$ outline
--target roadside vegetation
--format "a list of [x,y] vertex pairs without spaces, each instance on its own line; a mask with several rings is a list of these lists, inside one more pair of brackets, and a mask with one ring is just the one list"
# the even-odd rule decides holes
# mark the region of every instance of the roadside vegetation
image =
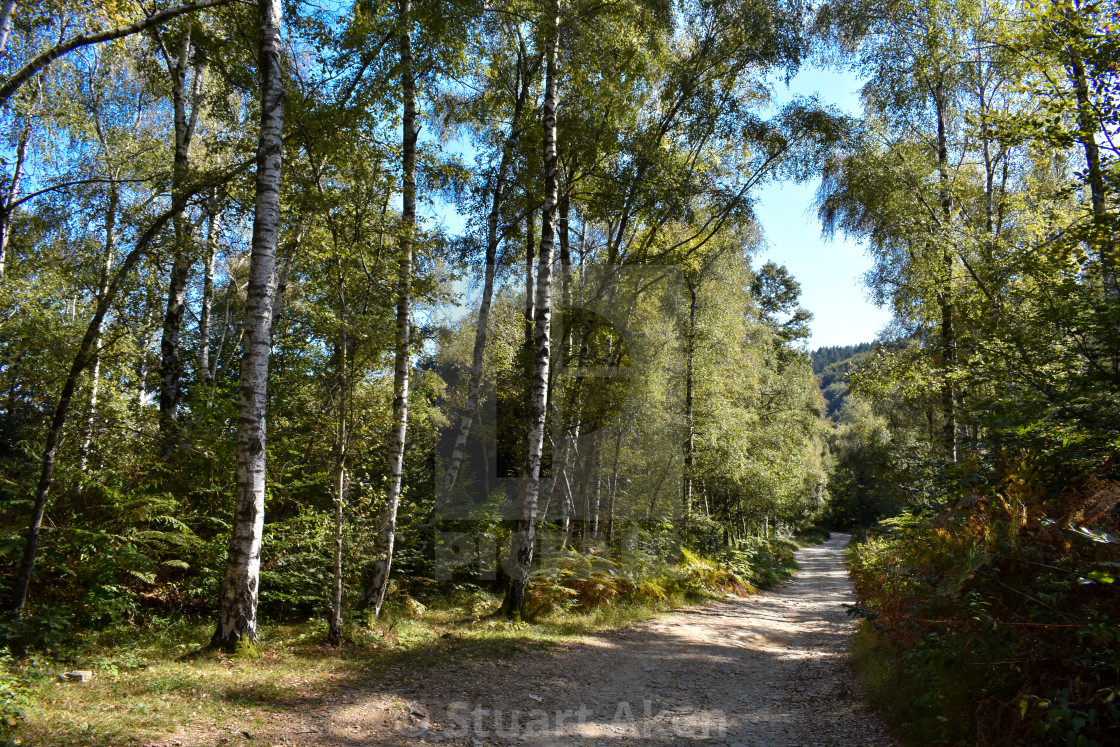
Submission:
[[[1118,0],[920,0],[488,1],[6,0],[0,4],[0,706],[2,739],[103,744],[181,724],[197,706],[221,722],[240,707],[263,718],[303,676],[312,693],[338,677],[386,676],[410,656],[500,656],[707,597],[768,587],[791,573],[791,535],[812,526],[873,527],[851,556],[864,624],[858,661],[870,691],[914,742],[1104,745],[1119,731],[1116,627],[1120,536],[1120,37]],[[761,184],[815,179],[822,229],[863,243],[873,261],[866,287],[894,317],[873,344],[807,351],[811,316],[787,267],[757,260],[767,241],[752,209]],[[809,63],[842,66],[863,84],[858,118],[810,97],[779,103],[778,87]],[[60,668],[91,668],[93,683],[54,683]]]
[[867,692],[910,744],[1112,746],[1120,733],[1120,333],[1118,213],[1118,43],[1116,2],[1026,4],[898,3],[869,25],[847,16],[859,69],[867,76],[863,130],[835,162],[819,194],[825,226],[865,241],[874,260],[867,285],[895,316],[871,352],[845,374],[849,390],[831,433],[830,515],[836,524],[872,527],[851,547],[850,564],[860,599],[853,611],[865,620],[853,654]]
[[[707,557],[684,551],[677,563],[650,562],[646,574],[625,576],[614,562],[597,560],[593,573],[586,557],[573,552],[542,570],[533,586],[532,621],[512,621],[501,615],[502,596],[471,584],[393,586],[379,620],[351,628],[341,648],[326,645],[327,621],[270,621],[259,643],[259,659],[206,650],[213,621],[182,616],[150,618],[140,625],[118,625],[96,632],[79,633],[45,650],[36,650],[16,660],[7,656],[0,671],[5,723],[0,744],[107,745],[161,738],[182,728],[201,728],[221,738],[239,739],[291,707],[304,709],[332,702],[346,687],[383,691],[403,721],[410,724],[410,702],[423,695],[419,672],[430,666],[460,667],[468,671],[487,662],[515,662],[524,651],[576,643],[584,636],[646,620],[670,610],[772,586],[793,574],[795,548],[822,541],[828,534],[816,531],[793,538],[754,539],[738,548]],[[59,682],[60,673],[76,669],[93,671],[93,679],[85,684]]]

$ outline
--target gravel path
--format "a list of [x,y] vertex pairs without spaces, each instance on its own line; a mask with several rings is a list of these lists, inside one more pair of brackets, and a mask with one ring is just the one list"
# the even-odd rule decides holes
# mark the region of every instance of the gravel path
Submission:
[[587,638],[584,642],[526,654],[514,660],[429,668],[421,672],[400,672],[398,681],[382,683],[377,694],[355,689],[334,703],[300,713],[287,713],[260,737],[267,744],[331,746],[444,744],[477,747],[496,745],[612,745],[707,745],[712,747],[820,745],[893,747],[897,744],[880,720],[862,703],[845,655],[854,626],[841,605],[854,599],[841,554],[849,536],[835,533],[830,542],[798,551],[798,576],[771,592],[690,609],[643,624]]

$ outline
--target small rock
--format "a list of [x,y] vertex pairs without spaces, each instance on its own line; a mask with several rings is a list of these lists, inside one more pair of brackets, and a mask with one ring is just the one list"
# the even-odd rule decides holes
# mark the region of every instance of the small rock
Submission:
[[60,676],[61,680],[66,681],[82,683],[90,682],[93,678],[93,672],[89,670],[77,670],[73,671],[67,672]]
[[533,700],[539,702],[543,701],[543,698],[537,695],[533,694],[529,694],[528,697]]

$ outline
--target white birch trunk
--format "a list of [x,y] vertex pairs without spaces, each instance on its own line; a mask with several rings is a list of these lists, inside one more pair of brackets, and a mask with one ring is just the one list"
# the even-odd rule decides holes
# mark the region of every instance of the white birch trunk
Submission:
[[526,218],[526,249],[525,282],[524,327],[524,347],[527,352],[533,348],[535,308],[534,304],[535,282],[533,264],[536,252],[535,245],[535,224],[534,215],[531,210]]
[[[946,243],[943,256],[945,271],[944,284],[938,293],[941,316],[941,338],[940,342],[942,362],[941,404],[944,416],[943,433],[947,462],[956,463],[958,458],[957,437],[957,422],[955,406],[955,389],[952,377],[955,369],[956,346],[955,341],[955,314],[952,283],[954,262],[950,246]],[[939,178],[939,197],[942,210],[942,232],[947,235],[950,228],[953,205],[949,172],[947,106],[943,84],[939,82],[935,85],[933,97],[937,119],[937,151]]]
[[270,329],[270,339],[274,338],[278,324],[282,320],[286,306],[292,264],[301,246],[308,223],[307,216],[302,216],[291,239],[285,246],[282,253],[281,267],[277,275],[277,282],[274,303],[274,309]]
[[227,281],[227,285],[222,325],[222,332],[219,338],[217,347],[210,359],[209,381],[215,381],[229,331],[229,324],[232,298],[235,290],[235,284],[231,281]]
[[400,497],[408,413],[412,254],[416,217],[416,132],[415,81],[413,70],[410,26],[411,16],[411,0],[398,0],[398,18],[401,26],[400,57],[403,101],[402,149],[403,183],[402,222],[398,256],[398,289],[393,414],[393,429],[391,433],[387,492],[379,529],[376,555],[363,602],[367,608],[371,608],[374,619],[380,615],[387,590],[394,551],[397,511]]
[[203,292],[199,324],[200,347],[197,369],[197,379],[208,384],[214,382],[210,362],[210,342],[212,322],[212,312],[214,289],[214,264],[217,251],[218,231],[221,215],[213,197],[208,206],[208,226],[204,272]]
[[[95,328],[95,337],[92,344],[91,382],[88,415],[82,431],[81,438],[79,467],[83,473],[87,470],[89,454],[95,425],[99,394],[101,354],[101,341],[104,335],[105,321],[103,316]],[[105,244],[103,262],[97,297],[99,305],[108,292],[115,252],[115,229],[116,217],[119,204],[119,192],[115,182],[110,185],[110,199],[105,218]]]
[[257,154],[256,197],[239,388],[235,495],[236,505],[213,645],[231,652],[244,640],[254,645],[257,638],[257,605],[259,590],[260,552],[263,531],[266,466],[266,403],[272,310],[275,288],[275,266],[280,227],[280,201],[284,111],[284,91],[281,67],[282,0],[259,0],[260,45],[259,52],[260,108],[261,119]]
[[472,424],[479,407],[481,380],[496,267],[497,250],[501,241],[500,222],[506,195],[506,173],[513,156],[513,149],[521,134],[521,115],[528,95],[530,78],[523,48],[519,52],[519,69],[520,85],[509,133],[505,141],[495,180],[489,217],[484,284],[474,344],[466,407],[460,423],[445,475],[435,500],[437,513],[450,497],[458,476]]
[[338,404],[335,477],[335,497],[334,558],[331,603],[328,636],[328,644],[339,647],[342,638],[343,564],[345,480],[346,480],[348,386],[347,365],[349,353],[346,326],[345,299],[340,271],[339,286],[340,312],[339,319],[341,326],[337,351],[338,363],[338,385],[339,389]]
[[0,6],[0,56],[5,52],[8,38],[12,28],[12,19],[14,12],[15,0],[4,0],[2,6]]
[[7,249],[10,242],[11,222],[23,172],[27,149],[32,133],[30,117],[29,117],[20,133],[16,147],[15,160],[12,177],[0,209],[0,279],[3,279],[7,263]]
[[620,454],[623,432],[623,426],[620,420],[617,430],[609,487],[607,526],[607,542],[613,545],[615,533],[615,511],[617,499],[620,462]]
[[688,282],[690,298],[688,329],[686,344],[686,373],[685,422],[684,463],[682,473],[682,498],[683,530],[686,534],[690,530],[692,503],[692,477],[694,457],[694,434],[693,421],[695,330],[697,307],[697,293],[696,284],[698,279],[689,278]]
[[548,400],[550,356],[552,269],[556,232],[556,216],[558,200],[558,173],[556,113],[558,100],[559,1],[552,4],[548,26],[549,35],[546,68],[546,92],[543,106],[545,191],[536,285],[534,339],[534,358],[529,400],[529,431],[521,500],[513,540],[514,565],[509,591],[503,607],[507,615],[525,617],[526,596],[534,554],[536,517]]

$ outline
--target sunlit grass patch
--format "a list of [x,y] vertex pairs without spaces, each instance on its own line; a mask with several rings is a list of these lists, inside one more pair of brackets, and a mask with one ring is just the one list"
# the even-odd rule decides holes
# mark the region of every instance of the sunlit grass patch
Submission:
[[[773,583],[793,573],[792,542],[771,540],[709,558],[688,553],[679,564],[659,564],[640,579],[623,577],[599,560],[571,559],[570,563],[598,563],[586,577],[561,576],[541,580],[542,595],[557,593],[571,604],[543,605],[529,621],[511,621],[497,615],[502,599],[481,589],[458,589],[443,599],[433,595],[420,602],[397,589],[377,621],[356,617],[346,629],[341,649],[326,645],[327,624],[322,619],[296,623],[264,622],[258,647],[259,658],[226,655],[207,649],[213,626],[212,620],[156,619],[143,626],[120,626],[75,637],[64,655],[54,658],[35,656],[4,660],[5,682],[14,683],[12,735],[24,744],[115,745],[151,741],[190,727],[212,732],[229,729],[255,732],[281,711],[309,709],[326,701],[341,685],[371,692],[408,694],[426,667],[451,665],[470,667],[496,662],[507,664],[529,652],[575,643],[597,633],[649,620],[669,610],[752,590],[756,583]],[[92,669],[95,679],[83,684],[59,682],[58,675],[68,669]],[[568,589],[572,593],[549,591],[549,583]]]

